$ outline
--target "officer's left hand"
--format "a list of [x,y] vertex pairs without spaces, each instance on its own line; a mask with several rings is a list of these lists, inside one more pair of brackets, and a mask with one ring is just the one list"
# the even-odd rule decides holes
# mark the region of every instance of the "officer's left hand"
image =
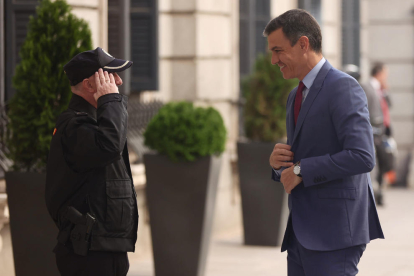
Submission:
[[291,191],[298,185],[302,182],[302,178],[293,173],[294,166],[292,166],[282,171],[282,175],[281,173],[281,182],[283,185],[286,192],[286,193],[291,194]]

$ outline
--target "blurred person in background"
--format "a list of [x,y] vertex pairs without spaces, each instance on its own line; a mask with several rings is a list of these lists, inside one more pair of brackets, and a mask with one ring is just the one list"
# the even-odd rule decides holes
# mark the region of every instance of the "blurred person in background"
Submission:
[[377,165],[371,174],[378,184],[378,187],[375,191],[375,196],[377,205],[382,206],[384,203],[383,187],[384,179],[384,174],[388,175],[388,181],[395,182],[394,163],[395,158],[392,153],[393,149],[391,147],[396,145],[390,145],[391,137],[390,115],[389,111],[390,105],[390,99],[386,92],[388,88],[387,77],[388,79],[388,70],[383,63],[377,62],[372,66],[370,80],[366,83],[362,85],[367,97],[370,116],[370,121],[373,129],[374,139],[374,143],[376,151]]
[[286,12],[268,23],[264,31],[272,55],[271,63],[279,66],[285,79],[299,78],[299,84],[289,95],[286,107],[287,144],[277,143],[269,159],[273,180],[283,183],[285,191],[289,194],[288,203],[290,213],[281,251],[287,251],[288,276],[352,276],[358,273],[358,264],[367,244],[373,239],[384,238],[375,205],[369,173],[375,165],[375,158],[372,129],[370,125],[365,93],[356,80],[348,75],[334,68],[322,55],[322,36],[320,27],[314,17],[304,10],[296,9]]

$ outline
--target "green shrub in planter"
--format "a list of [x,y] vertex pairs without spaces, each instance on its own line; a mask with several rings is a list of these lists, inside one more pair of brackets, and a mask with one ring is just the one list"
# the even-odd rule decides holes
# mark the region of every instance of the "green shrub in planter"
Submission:
[[167,155],[173,161],[183,160],[192,161],[199,157],[221,153],[225,150],[226,134],[226,130],[221,116],[218,111],[213,108],[194,107],[192,103],[188,102],[174,102],[167,104],[160,109],[158,114],[150,121],[144,134],[145,141],[145,145],[161,154]]
[[271,64],[271,54],[266,55],[259,55],[256,61],[254,71],[251,75],[245,78],[242,82],[242,90],[246,103],[244,107],[245,132],[248,139],[255,141],[270,142],[274,142],[286,136],[286,104],[288,96],[291,90],[298,84],[298,80],[285,80],[278,66]]
[[8,115],[10,119],[9,129],[11,135],[7,143],[10,150],[10,157],[14,162],[14,170],[25,171],[44,171],[47,157],[54,127],[57,116],[67,108],[72,94],[68,80],[64,72],[63,67],[72,57],[81,52],[92,49],[91,32],[87,23],[71,14],[71,8],[64,0],[43,0],[37,8],[35,17],[31,17],[28,27],[27,37],[20,51],[21,62],[16,68],[13,85],[16,90],[14,97],[10,100]]

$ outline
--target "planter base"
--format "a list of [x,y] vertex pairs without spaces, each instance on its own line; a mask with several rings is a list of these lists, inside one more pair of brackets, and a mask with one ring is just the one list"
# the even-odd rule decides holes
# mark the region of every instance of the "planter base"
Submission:
[[146,154],[143,159],[146,167],[147,185],[146,189],[150,220],[155,268],[155,276],[200,276],[204,275],[208,247],[211,233],[221,159],[216,157],[205,157],[193,162],[181,162],[175,163],[160,155]]
[[28,173],[6,172],[6,183],[10,216],[10,225],[16,276],[36,275],[49,276],[53,276],[60,275],[57,268],[54,254],[52,251],[57,243],[56,239],[58,230],[47,210],[45,202],[45,189],[46,175],[38,173]]
[[256,142],[254,143],[238,143],[238,161],[242,202],[244,234],[244,241],[246,245],[273,246],[280,246],[286,225],[288,213],[287,206],[287,198],[282,184],[271,180],[271,168],[269,164],[269,157],[274,147],[274,143],[264,143]]

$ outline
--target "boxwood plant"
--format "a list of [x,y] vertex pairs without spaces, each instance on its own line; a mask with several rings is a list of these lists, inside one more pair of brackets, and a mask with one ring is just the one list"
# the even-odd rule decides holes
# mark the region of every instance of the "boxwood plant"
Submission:
[[150,121],[144,134],[145,141],[145,145],[161,154],[168,156],[173,161],[193,161],[200,157],[216,154],[217,155],[221,153],[225,150],[226,136],[226,129],[221,116],[218,111],[211,107],[206,108],[196,107],[191,102],[171,102],[162,107],[157,115]]

